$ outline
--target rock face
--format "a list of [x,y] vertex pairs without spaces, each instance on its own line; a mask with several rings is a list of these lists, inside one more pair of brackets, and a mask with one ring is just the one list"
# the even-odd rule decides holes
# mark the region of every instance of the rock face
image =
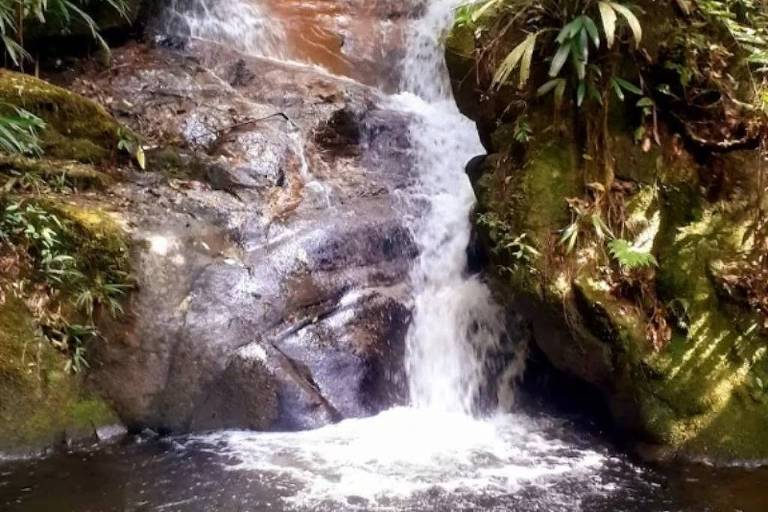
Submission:
[[[642,454],[652,458],[679,455],[727,460],[768,457],[768,410],[765,384],[768,373],[766,320],[763,312],[734,296],[740,278],[735,270],[755,251],[755,204],[759,204],[760,155],[753,149],[762,121],[732,98],[733,91],[722,88],[718,113],[711,119],[693,108],[653,96],[659,108],[655,139],[637,145],[632,139],[638,112],[611,98],[604,134],[589,124],[590,107],[579,110],[567,100],[553,124],[551,99],[536,99],[537,82],[521,91],[516,87],[503,87],[490,94],[492,76],[505,52],[479,52],[496,34],[464,25],[455,27],[448,40],[448,60],[459,105],[477,123],[489,155],[468,168],[479,199],[478,231],[494,263],[498,295],[532,322],[537,344],[554,367],[591,385],[609,406],[616,422],[633,438]],[[678,14],[653,6],[654,17],[641,20],[646,31],[643,41],[648,68],[624,72],[642,73],[649,81],[646,94],[654,95],[659,69],[670,69],[677,28],[673,21]],[[659,265],[631,271],[610,254],[605,233],[593,218],[602,218],[615,234],[654,256]],[[592,151],[602,135],[610,152],[609,175],[594,175]],[[492,15],[487,26],[507,26],[510,50],[531,28],[521,32]],[[570,251],[561,239],[571,224],[581,233]],[[529,141],[515,135],[522,120],[532,129]],[[533,66],[532,83],[544,78],[546,70]]]
[[102,329],[107,342],[97,346],[90,381],[108,397],[126,423],[178,432],[219,428],[298,429],[317,427],[342,418],[370,415],[405,399],[402,355],[410,315],[408,275],[416,250],[396,197],[413,182],[407,134],[408,118],[377,106],[379,99],[372,89],[307,68],[247,57],[218,46],[196,42],[179,51],[135,45],[114,51],[113,72],[81,76],[70,86],[107,104],[120,120],[148,137],[147,172],[125,171],[120,182],[109,189],[110,200],[95,194],[77,199],[98,204],[124,225],[134,243],[133,270],[139,287],[130,300],[127,318],[117,322],[104,319]]

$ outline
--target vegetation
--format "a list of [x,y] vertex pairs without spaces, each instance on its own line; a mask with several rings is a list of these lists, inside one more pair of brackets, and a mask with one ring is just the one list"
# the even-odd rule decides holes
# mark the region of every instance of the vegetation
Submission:
[[[530,122],[530,110],[538,98],[552,95],[555,111],[555,129],[570,129],[580,141],[582,197],[564,197],[571,214],[572,222],[560,230],[559,246],[570,255],[582,244],[587,247],[597,242],[606,245],[601,254],[615,262],[618,270],[652,282],[653,272],[635,273],[632,269],[655,267],[656,260],[649,246],[641,249],[632,241],[613,234],[626,232],[626,218],[623,211],[624,192],[614,184],[616,161],[611,141],[612,112],[617,109],[640,121],[633,133],[634,140],[646,154],[662,144],[659,129],[660,118],[667,117],[682,128],[690,140],[704,148],[724,150],[758,146],[764,156],[768,134],[766,102],[768,77],[768,16],[764,3],[756,0],[717,0],[675,4],[692,28],[684,33],[678,31],[663,54],[661,64],[650,64],[648,53],[642,53],[644,11],[638,3],[599,0],[484,0],[459,7],[455,27],[471,34],[475,41],[474,60],[480,66],[493,65],[472,71],[488,85],[488,94],[506,99],[502,118],[513,117],[512,140],[521,147],[529,146],[537,135]],[[767,184],[760,166],[755,207],[755,219],[749,242],[751,266],[764,268],[767,233],[765,192]],[[714,102],[705,117],[689,118],[692,110],[700,107],[696,103],[711,95]],[[744,70],[749,91],[739,86],[738,69]],[[561,111],[572,105],[578,114],[563,117]],[[543,61],[547,67],[533,65]],[[636,98],[626,105],[629,96]]]
[[[123,312],[122,301],[132,287],[127,260],[127,247],[121,231],[106,215],[83,206],[74,206],[62,200],[83,188],[101,188],[111,179],[92,164],[108,164],[119,151],[129,152],[143,167],[143,151],[137,137],[119,124],[100,107],[81,97],[26,75],[3,70],[0,80],[0,197],[0,260],[16,270],[0,280],[0,305],[11,296],[24,302],[39,328],[39,335],[67,357],[66,372],[78,373],[87,368],[87,346],[99,338],[96,322],[99,315],[119,316]],[[40,9],[54,9],[57,2],[42,2]]]
[[115,317],[123,313],[121,300],[132,286],[127,269],[127,247],[108,220],[100,219],[101,226],[95,229],[79,219],[67,207],[37,199],[0,200],[0,250],[4,249],[14,256],[20,267],[28,269],[13,283],[12,290],[33,297],[38,306],[34,312],[45,336],[51,343],[69,356],[68,371],[79,372],[88,366],[85,357],[87,343],[98,338],[98,331],[95,326],[95,314],[102,311]]
[[73,27],[79,25],[84,26],[103,49],[108,51],[108,46],[99,33],[99,26],[87,11],[102,4],[112,8],[121,16],[128,19],[128,3],[124,0],[0,0],[0,33],[5,53],[15,66],[22,67],[25,60],[32,60],[32,56],[25,50],[25,26],[31,23],[52,27],[55,32],[66,33],[71,31]]
[[751,0],[697,1],[501,0],[475,2],[462,7],[447,42],[454,89],[461,110],[477,122],[489,151],[483,174],[472,177],[480,204],[477,224],[491,256],[500,288],[547,325],[537,327],[550,334],[539,344],[554,365],[599,387],[609,401],[616,420],[658,449],[726,457],[768,455],[766,440],[768,361],[764,356],[768,335],[768,232],[765,170],[768,144],[768,64],[768,4]]

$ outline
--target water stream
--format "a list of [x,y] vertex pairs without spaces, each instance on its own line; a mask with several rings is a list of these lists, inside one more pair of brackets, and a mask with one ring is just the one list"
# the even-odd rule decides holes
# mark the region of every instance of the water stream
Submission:
[[[505,332],[505,317],[478,276],[468,275],[466,250],[470,234],[469,214],[474,198],[463,168],[468,159],[482,151],[474,125],[460,115],[453,102],[438,41],[459,0],[431,0],[420,17],[410,22],[399,90],[388,98],[388,107],[413,115],[410,135],[418,171],[418,184],[404,200],[426,205],[426,213],[408,220],[421,252],[412,272],[415,313],[407,341],[406,367],[412,406],[389,410],[373,418],[348,420],[319,430],[296,433],[267,433],[227,431],[153,441],[141,440],[91,453],[68,455],[23,463],[22,469],[0,475],[0,509],[18,511],[69,510],[87,512],[158,510],[168,511],[373,510],[445,511],[449,510],[596,511],[728,510],[689,489],[716,479],[708,469],[686,469],[672,475],[638,466],[592,435],[556,418],[536,418],[514,411],[510,391],[521,369],[522,349]],[[286,27],[269,17],[267,4],[239,1],[198,0],[178,5],[175,22],[185,24],[194,36],[211,39],[271,58],[300,58],[285,48]],[[748,502],[741,510],[756,510]]]

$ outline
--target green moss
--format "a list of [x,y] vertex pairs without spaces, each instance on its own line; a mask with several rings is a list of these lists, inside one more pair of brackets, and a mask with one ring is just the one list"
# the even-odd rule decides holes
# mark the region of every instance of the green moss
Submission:
[[[685,304],[688,327],[675,333],[665,350],[646,359],[646,363],[663,377],[648,384],[649,402],[655,399],[673,413],[658,414],[658,405],[648,406],[648,413],[655,421],[649,422],[666,442],[683,450],[716,457],[768,457],[768,441],[754,447],[754,439],[768,440],[768,406],[745,397],[756,395],[742,390],[756,382],[768,382],[765,358],[768,340],[756,330],[748,331],[745,326],[757,320],[748,310],[728,310],[721,304],[707,269],[713,260],[731,257],[740,250],[746,224],[739,213],[727,214],[710,204],[690,223],[665,222],[668,232],[662,238],[670,244],[660,249],[659,291],[664,300]],[[668,208],[664,215],[680,219],[680,208]],[[759,426],[748,432],[747,425]]]
[[66,222],[70,247],[75,251],[75,256],[82,271],[87,275],[93,275],[97,273],[109,274],[122,273],[127,274],[129,270],[129,245],[126,233],[122,226],[107,212],[101,208],[92,207],[74,202],[68,202],[49,199],[43,202],[46,208],[55,213]]
[[109,185],[112,181],[109,176],[97,170],[93,166],[71,161],[63,161],[51,159],[33,159],[18,155],[0,155],[0,183],[7,184],[9,180],[23,178],[25,174],[27,178],[32,177],[56,191],[59,184],[80,189],[91,188],[102,189]]
[[9,294],[0,306],[0,451],[20,452],[26,449],[40,448],[63,439],[65,431],[74,431],[89,434],[94,427],[116,422],[117,418],[105,402],[85,389],[80,377],[64,373],[66,358],[55,350],[48,341],[40,337],[35,322],[27,307],[18,299]]
[[24,108],[40,117],[47,123],[47,127],[41,135],[41,142],[46,155],[55,158],[76,160],[89,163],[104,163],[115,155],[120,138],[121,128],[115,119],[101,106],[81,96],[28,75],[0,70],[0,101]]

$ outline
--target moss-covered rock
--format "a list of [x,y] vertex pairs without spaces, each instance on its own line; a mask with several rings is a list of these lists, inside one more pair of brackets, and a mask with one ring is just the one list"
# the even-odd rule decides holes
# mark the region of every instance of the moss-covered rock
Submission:
[[121,138],[130,135],[103,107],[81,96],[31,76],[6,70],[0,70],[0,102],[24,108],[43,119],[47,125],[41,136],[42,147],[47,157],[66,160],[75,160],[86,163],[103,164],[115,158]]
[[108,404],[85,387],[81,377],[72,375],[64,371],[66,358],[41,336],[34,317],[22,301],[8,294],[0,305],[0,452],[20,453],[44,448],[67,439],[91,437],[97,427],[118,423],[117,418]]
[[[640,145],[635,139],[638,111],[612,103],[600,129],[605,131],[601,153],[595,153],[594,114],[568,103],[553,117],[551,101],[536,99],[533,90],[488,87],[500,60],[527,32],[487,15],[481,27],[456,26],[447,39],[447,58],[459,107],[477,123],[489,154],[483,166],[471,169],[472,181],[478,197],[478,229],[491,255],[495,287],[502,299],[531,319],[537,344],[555,367],[591,384],[601,392],[614,417],[648,457],[693,456],[723,460],[768,458],[768,339],[764,318],[745,301],[729,300],[717,285],[725,279],[720,275],[749,253],[759,161],[757,150],[734,150],[716,141],[707,146],[685,130],[685,104],[664,104],[674,115],[656,118],[653,138]],[[621,267],[610,255],[604,230],[595,226],[594,213],[610,226],[616,236],[650,249],[659,266],[634,272]],[[646,30],[648,69],[662,68],[676,29],[666,21]],[[521,144],[511,130],[521,117],[534,128],[531,140]],[[524,258],[505,249],[505,244],[521,235],[532,248]],[[611,171],[600,185],[594,185],[594,158],[605,157]],[[580,236],[569,250],[559,239],[571,223],[578,223]],[[504,41],[493,52],[482,46],[498,39],[493,27],[505,27]],[[729,120],[730,125],[754,125],[760,121],[751,114]],[[535,65],[530,76],[546,78],[547,68]],[[723,117],[703,121],[700,126],[712,126]]]

